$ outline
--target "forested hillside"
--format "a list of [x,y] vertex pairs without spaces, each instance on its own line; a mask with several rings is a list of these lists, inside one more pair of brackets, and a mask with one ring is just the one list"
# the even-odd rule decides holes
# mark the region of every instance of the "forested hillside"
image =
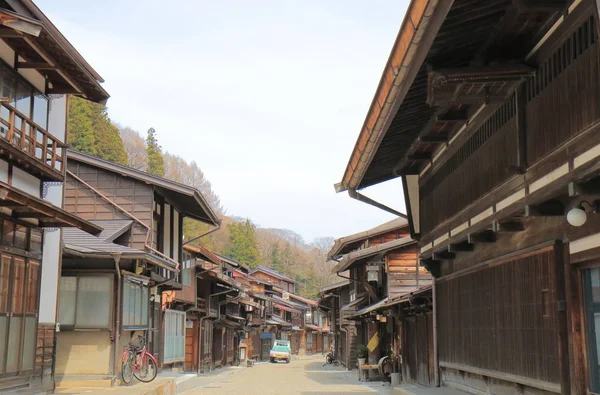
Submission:
[[[326,261],[326,253],[333,243],[333,239],[329,237],[318,238],[308,243],[298,234],[290,230],[263,228],[242,216],[227,216],[218,196],[198,164],[193,160],[189,161],[179,156],[163,151],[160,142],[160,132],[150,127],[144,136],[130,128],[111,122],[106,107],[73,97],[70,99],[68,132],[69,144],[72,148],[101,158],[155,174],[199,189],[212,207],[222,220],[222,228],[192,242],[196,244],[201,244],[218,253],[228,256],[252,267],[260,265],[270,267],[296,279],[300,283],[298,290],[300,294],[309,297],[315,297],[319,287],[341,280],[331,273],[332,264]],[[210,231],[210,227],[196,221],[186,220],[184,224],[184,239],[192,240]]]

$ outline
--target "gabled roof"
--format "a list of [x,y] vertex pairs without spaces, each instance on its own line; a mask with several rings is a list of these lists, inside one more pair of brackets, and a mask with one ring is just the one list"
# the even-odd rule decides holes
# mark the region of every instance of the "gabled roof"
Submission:
[[318,306],[318,302],[292,293],[290,293],[290,298],[292,298],[307,304],[308,305],[313,307],[317,307]]
[[258,272],[262,272],[285,281],[297,284],[297,281],[274,270],[263,266],[258,266],[258,267],[254,269],[249,273],[252,274]]
[[93,223],[105,227],[103,231],[97,236],[92,235],[76,228],[68,228],[63,230],[63,250],[65,255],[84,258],[94,258],[109,259],[117,255],[127,259],[137,259],[144,260],[155,265],[174,271],[176,268],[173,262],[169,261],[147,251],[140,250],[117,244],[112,242],[117,234],[122,234],[131,227],[130,221],[117,220],[115,221],[90,221]]
[[400,217],[368,230],[337,239],[327,255],[328,260],[336,258],[359,247],[365,240],[388,232],[406,227],[408,227],[408,219]]
[[59,90],[84,96],[90,100],[105,103],[109,96],[100,84],[105,81],[88,63],[56,27],[31,0],[19,0],[8,2],[13,10],[1,8],[0,28],[6,32],[3,39],[10,47],[17,50],[20,56],[31,62],[31,67],[47,77],[53,88],[48,89],[48,93],[59,93]]
[[375,246],[360,250],[355,251],[345,255],[343,259],[332,269],[335,274],[348,269],[353,265],[368,258],[384,253],[412,244],[416,243],[416,241],[409,237],[405,237]]
[[[428,137],[452,136],[459,128],[456,117],[443,117],[448,110],[472,110],[450,99],[448,105],[434,108],[427,103],[428,96],[431,68],[455,69],[473,67],[473,64],[484,63],[485,67],[499,63],[513,66],[525,61],[526,57],[565,12],[566,2],[540,1],[521,8],[513,1],[496,1],[491,7],[490,2],[465,0],[444,1],[426,0],[411,0],[390,54],[341,181],[336,187],[337,191],[362,189],[406,174],[417,174],[430,163],[429,157],[448,141],[433,142]],[[494,82],[480,81],[477,89],[463,85],[462,88],[477,92],[487,92]]]
[[115,173],[123,177],[130,177],[139,181],[152,185],[166,198],[168,202],[176,207],[184,215],[191,218],[216,226],[220,225],[220,220],[200,192],[195,188],[182,184],[138,170],[107,161],[77,151],[67,150],[68,161],[74,161]]
[[319,288],[319,294],[320,294],[331,291],[346,286],[350,284],[350,280],[346,280],[326,286]]

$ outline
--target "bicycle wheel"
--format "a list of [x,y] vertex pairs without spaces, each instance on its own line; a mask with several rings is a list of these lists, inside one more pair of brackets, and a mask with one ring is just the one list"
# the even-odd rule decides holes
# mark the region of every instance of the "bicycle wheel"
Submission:
[[154,359],[150,358],[147,354],[142,357],[142,356],[138,354],[137,358],[142,360],[138,360],[139,370],[133,372],[134,376],[140,381],[145,382],[150,382],[156,378],[158,371],[158,369]]
[[326,357],[326,363],[328,364],[332,364],[333,362],[333,358],[329,353]]
[[127,384],[131,383],[134,373],[134,362],[135,356],[132,350],[128,350],[126,356],[122,362],[121,371],[121,375],[123,383]]

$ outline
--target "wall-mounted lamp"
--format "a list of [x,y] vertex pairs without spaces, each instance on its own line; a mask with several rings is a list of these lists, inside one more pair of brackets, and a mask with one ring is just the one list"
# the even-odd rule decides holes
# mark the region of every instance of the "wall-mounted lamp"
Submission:
[[[592,205],[588,201],[583,201],[578,205],[575,206],[567,212],[567,222],[571,225],[575,227],[579,227],[584,225],[587,219],[587,212],[600,213],[600,201],[594,201]],[[588,206],[587,210],[585,206]]]

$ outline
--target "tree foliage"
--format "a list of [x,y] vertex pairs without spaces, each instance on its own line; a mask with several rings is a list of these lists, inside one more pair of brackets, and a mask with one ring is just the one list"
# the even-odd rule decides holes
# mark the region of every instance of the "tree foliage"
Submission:
[[118,128],[111,123],[105,106],[83,99],[71,95],[69,102],[68,141],[71,147],[76,150],[110,161],[122,164],[127,164],[127,155],[124,148],[123,142],[120,137]]
[[127,155],[127,166],[142,171],[146,171],[148,166],[148,159],[146,151],[146,147],[144,139],[140,136],[138,132],[129,127],[119,127],[120,135],[123,142],[125,151]]
[[256,226],[248,219],[244,222],[229,224],[227,227],[229,231],[229,239],[225,251],[225,255],[234,259],[253,268],[258,266],[260,257],[259,251],[257,247],[255,232]]
[[147,130],[146,144],[147,166],[147,172],[161,177],[165,176],[165,169],[164,158],[162,153],[162,149],[158,142],[155,129],[151,128]]

